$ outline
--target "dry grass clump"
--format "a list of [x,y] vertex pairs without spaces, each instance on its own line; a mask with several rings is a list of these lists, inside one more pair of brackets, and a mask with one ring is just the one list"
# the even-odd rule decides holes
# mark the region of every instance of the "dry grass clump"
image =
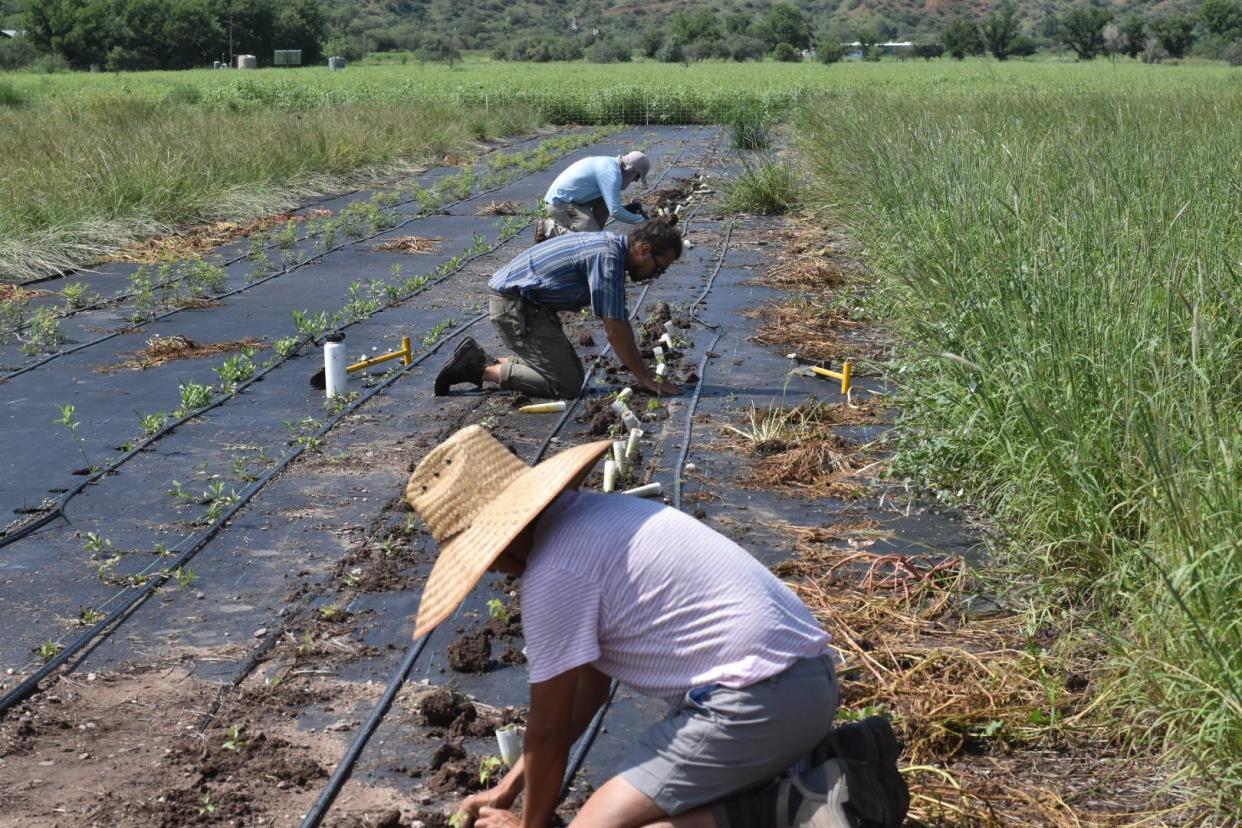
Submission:
[[430,238],[415,236],[402,236],[378,245],[373,249],[378,251],[389,252],[398,252],[410,254],[423,254],[433,252],[438,248],[438,242],[442,241],[441,237]]
[[214,343],[200,344],[182,335],[161,336],[156,334],[147,340],[147,347],[140,351],[130,354],[128,359],[117,364],[99,366],[94,369],[96,373],[109,374],[124,370],[146,370],[172,361],[205,357],[223,353],[260,350],[267,346],[263,338],[252,338]]
[[778,569],[826,627],[847,662],[840,673],[843,711],[886,712],[905,744],[901,762],[912,792],[911,819],[922,825],[1017,826],[1132,825],[1138,813],[1150,824],[1163,824],[1159,816],[1144,810],[1153,806],[1151,785],[1131,782],[1140,771],[1118,746],[1100,737],[1102,730],[1091,721],[1087,690],[1098,668],[1099,651],[1056,652],[1056,630],[1030,636],[1025,615],[993,606],[990,612],[974,612],[975,597],[986,590],[960,558],[877,553],[868,548],[885,534],[872,522],[817,529],[792,527],[799,555]]
[[497,202],[493,200],[479,209],[476,214],[482,216],[515,215],[520,211],[521,207],[519,202],[510,200]]
[[748,427],[722,426],[732,447],[744,450],[759,460],[739,485],[789,491],[807,496],[852,498],[860,495],[862,490],[856,477],[867,464],[869,450],[834,432],[838,426],[876,422],[882,409],[879,400],[871,399],[859,405],[822,403],[812,398],[795,407],[749,408]]
[[796,344],[798,356],[806,360],[821,360],[838,361],[851,356],[853,349],[842,341],[837,332],[845,329],[862,327],[863,323],[851,319],[840,309],[798,297],[790,300],[766,303],[754,309],[743,312],[746,317],[761,320],[758,329],[751,340],[764,345],[785,347]]
[[310,217],[332,215],[330,210],[316,209],[306,215],[278,214],[267,216],[248,222],[220,221],[129,244],[115,253],[101,258],[101,262],[113,261],[152,264],[185,258],[197,258],[227,243],[294,222],[299,223]]
[[39,296],[48,295],[49,291],[38,289],[32,289],[13,284],[0,283],[0,302],[18,304],[26,302]]

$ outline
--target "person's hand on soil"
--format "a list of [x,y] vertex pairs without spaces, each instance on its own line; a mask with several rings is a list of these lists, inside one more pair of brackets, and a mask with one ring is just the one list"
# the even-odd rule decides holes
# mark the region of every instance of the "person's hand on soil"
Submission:
[[662,381],[655,377],[642,383],[646,389],[660,396],[676,396],[681,394],[683,390],[681,386],[675,383],[667,381]]
[[639,200],[635,200],[625,205],[624,206],[627,211],[640,215],[645,218],[649,217],[644,205]]
[[496,787],[466,797],[457,811],[454,815],[454,824],[459,828],[469,828],[483,824],[476,821],[483,810],[495,811],[500,797],[500,789]]
[[475,828],[521,828],[522,820],[510,812],[506,810],[489,807],[482,807],[478,820],[474,824]]

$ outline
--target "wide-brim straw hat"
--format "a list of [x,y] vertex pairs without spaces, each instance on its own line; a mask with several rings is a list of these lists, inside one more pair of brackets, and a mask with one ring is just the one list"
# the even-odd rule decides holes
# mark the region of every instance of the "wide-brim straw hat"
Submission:
[[416,619],[414,638],[422,636],[452,614],[485,573],[518,536],[560,493],[578,486],[612,443],[606,440],[568,448],[531,468],[481,427],[476,425],[461,429],[431,451],[412,473],[404,493],[409,504],[417,511],[440,546],[439,554],[423,591]]

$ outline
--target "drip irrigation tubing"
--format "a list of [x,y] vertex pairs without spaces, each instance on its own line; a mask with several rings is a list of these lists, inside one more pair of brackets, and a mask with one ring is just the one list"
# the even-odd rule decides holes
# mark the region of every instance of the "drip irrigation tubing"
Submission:
[[[287,356],[281,358],[252,377],[206,405],[182,416],[140,441],[121,456],[83,479],[58,497],[56,503],[47,513],[8,531],[0,532],[0,548],[24,538],[63,515],[68,502],[91,484],[112,473],[121,465],[186,422],[228,402],[249,386],[259,381],[270,372],[296,356],[303,347],[313,341],[315,337],[305,336]],[[342,330],[371,318],[408,300],[456,275],[473,262],[494,252],[511,239],[507,238],[463,260],[456,268],[402,296],[392,300],[363,317],[335,327]]]
[[[41,668],[0,699],[0,718],[15,705],[36,692],[41,681],[60,667],[97,637],[111,633],[128,612],[151,595],[207,545],[232,517],[249,503],[258,493],[306,450],[307,443],[299,443],[278,462],[240,492],[237,499],[214,522],[172,547],[173,554],[184,544],[188,544],[174,560],[140,587],[131,588],[132,594],[104,618],[64,647]],[[328,419],[313,436],[320,439],[347,416],[439,351],[440,347],[486,317],[487,313],[481,313],[444,335],[432,346],[408,365],[403,366]]]
[[717,333],[709,345],[699,364],[698,379],[695,390],[690,401],[683,436],[682,447],[674,468],[675,473],[673,485],[672,506],[681,511],[682,491],[683,485],[682,474],[689,451],[694,421],[694,415],[702,392],[707,366],[713,355],[714,349],[721,337],[721,333]]
[[[260,279],[252,281],[233,290],[207,297],[216,301],[239,294],[316,262],[335,252],[400,229],[413,222],[444,211],[465,202],[495,192],[543,171],[546,167],[533,170],[494,187],[472,194],[465,198],[439,205],[435,211],[420,212],[403,221],[358,239],[349,239],[299,263]],[[175,308],[67,349],[62,349],[21,368],[0,375],[0,384],[41,367],[60,357],[67,356],[125,334],[133,333],[136,329],[182,312],[188,308]],[[564,158],[575,148],[557,157],[554,161]],[[404,202],[399,202],[393,206],[410,203],[411,199]],[[237,262],[246,257],[240,257],[229,263]]]
[[[312,808],[303,819],[300,828],[318,828],[331,805],[348,779],[359,757],[385,715],[405,680],[433,630],[421,638],[392,676],[382,698],[354,738]],[[607,700],[593,719],[575,751],[576,762],[568,767],[562,785],[562,798],[596,736],[617,689],[615,679],[611,684]],[[583,398],[598,364],[598,359],[587,373],[572,406],[568,406],[534,456],[532,463],[538,463],[556,436],[568,421]],[[685,148],[684,142],[676,157],[647,191],[654,191],[667,173],[683,156]],[[643,289],[630,315],[631,320],[636,318],[650,286],[646,284]],[[612,349],[611,344],[598,354],[605,357]]]

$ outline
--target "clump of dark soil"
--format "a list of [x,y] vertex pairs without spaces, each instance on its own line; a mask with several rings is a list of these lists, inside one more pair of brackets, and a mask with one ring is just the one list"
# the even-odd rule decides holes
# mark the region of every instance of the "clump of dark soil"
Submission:
[[416,820],[422,822],[425,828],[451,828],[450,817],[442,813],[427,811],[421,811],[416,814]]
[[430,767],[426,769],[425,787],[430,791],[440,793],[467,793],[483,789],[485,785],[480,780],[480,757],[468,753],[459,743],[446,742],[432,755]]
[[451,725],[461,716],[469,711],[471,719],[476,715],[473,704],[467,699],[447,689],[440,688],[426,695],[419,701],[419,710],[426,725],[434,727],[447,727]]
[[225,729],[221,728],[209,735],[207,744],[198,750],[196,757],[190,747],[184,748],[180,756],[193,766],[203,781],[234,778],[272,779],[300,788],[327,776],[326,770],[307,756],[298,756],[300,747],[278,737],[268,737],[263,731],[251,736],[243,729],[234,737]]
[[448,646],[449,664],[454,671],[466,673],[482,673],[488,671],[491,661],[491,643],[492,631],[486,627],[474,633],[466,633],[460,636]]
[[589,423],[588,431],[591,435],[602,436],[609,434],[613,425],[617,420],[616,414],[611,410],[611,399],[600,397],[588,401],[580,414],[575,418],[578,423]]
[[584,347],[590,347],[595,345],[595,341],[592,333],[588,331],[583,331],[578,338],[578,345]]

